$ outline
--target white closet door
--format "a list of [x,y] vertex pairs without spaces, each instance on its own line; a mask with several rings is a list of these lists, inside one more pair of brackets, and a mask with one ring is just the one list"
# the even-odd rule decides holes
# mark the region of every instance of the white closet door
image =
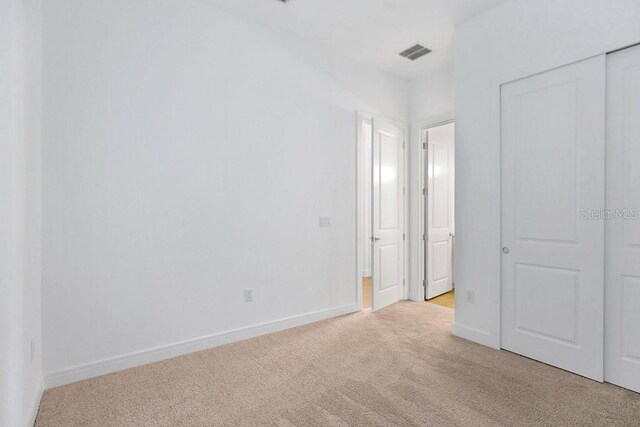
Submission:
[[582,209],[598,210],[604,207],[604,163],[606,62],[604,55],[504,85],[502,89],[502,231],[503,240],[502,273],[502,344],[503,348],[599,381],[603,379],[603,339],[604,225],[602,220],[582,218]]
[[404,146],[404,131],[386,120],[375,117],[373,121],[373,161],[372,165],[373,175],[373,203],[372,207],[373,215],[372,237],[373,269],[372,310],[376,311],[400,300],[403,292],[404,267],[404,244],[403,240],[404,224]]
[[640,47],[635,47],[609,55],[607,81],[607,171],[606,190],[607,214],[611,217],[606,220],[606,262],[605,375],[606,381],[640,392],[640,220],[637,209],[640,209]]

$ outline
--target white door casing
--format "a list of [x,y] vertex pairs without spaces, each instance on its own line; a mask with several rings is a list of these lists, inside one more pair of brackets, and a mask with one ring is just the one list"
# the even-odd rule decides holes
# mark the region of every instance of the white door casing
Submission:
[[606,214],[610,216],[606,221],[605,263],[606,267],[605,290],[605,380],[640,393],[640,220],[637,216],[640,205],[640,45],[611,54],[607,59],[607,147]]
[[453,219],[454,199],[453,195],[454,187],[454,123],[446,124],[429,128],[427,132],[427,172],[426,205],[425,211],[427,220],[425,245],[426,249],[426,299],[430,299],[447,292],[453,289],[452,274],[452,257]]
[[361,177],[363,186],[363,210],[362,223],[365,231],[363,234],[363,254],[361,274],[362,277],[371,277],[372,273],[371,266],[371,251],[372,247],[370,238],[371,234],[371,226],[372,214],[371,210],[372,202],[371,196],[372,196],[372,147],[373,135],[372,137],[373,127],[371,119],[361,121],[363,139],[362,156],[362,173]]
[[504,85],[501,92],[502,136],[502,265],[501,340],[503,348],[599,381],[603,381],[604,225],[602,219],[582,217],[583,209],[599,210],[604,207],[605,105],[605,55],[593,58]]
[[381,309],[401,299],[404,292],[404,243],[403,239],[404,227],[404,131],[390,122],[374,116],[373,123],[373,148],[372,179],[373,199],[372,214],[373,272],[372,307],[373,311]]

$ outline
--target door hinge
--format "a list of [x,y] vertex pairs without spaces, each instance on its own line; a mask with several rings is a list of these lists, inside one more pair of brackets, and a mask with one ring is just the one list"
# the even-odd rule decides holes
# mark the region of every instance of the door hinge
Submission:
[[403,281],[403,287],[406,287],[406,282],[404,278]]
[[427,189],[425,188],[423,188],[422,193],[423,195],[427,195]]
[[403,233],[403,242],[405,239],[405,233]]
[[423,234],[422,239],[423,237],[423,241],[427,241],[426,234]]
[[405,195],[405,187],[403,187],[403,195]]
[[405,145],[406,143],[404,140],[403,142],[403,149],[405,149]]
[[424,141],[422,145],[424,150],[425,149],[427,148],[427,143],[425,142]]

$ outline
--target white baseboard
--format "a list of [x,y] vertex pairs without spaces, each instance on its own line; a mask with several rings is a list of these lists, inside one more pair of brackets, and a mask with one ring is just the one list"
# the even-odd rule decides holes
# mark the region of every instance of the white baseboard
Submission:
[[250,326],[149,349],[97,361],[45,374],[45,388],[51,388],[150,363],[246,339],[291,328],[342,315],[357,312],[358,308],[357,304],[351,304],[330,309],[318,311]]
[[44,385],[41,380],[31,410],[28,417],[27,426],[32,427],[34,426],[44,391]]
[[362,277],[372,277],[372,275],[371,270],[363,270],[362,273]]
[[495,337],[488,333],[454,323],[453,328],[453,335],[471,341],[496,349],[500,349],[500,345],[498,341]]

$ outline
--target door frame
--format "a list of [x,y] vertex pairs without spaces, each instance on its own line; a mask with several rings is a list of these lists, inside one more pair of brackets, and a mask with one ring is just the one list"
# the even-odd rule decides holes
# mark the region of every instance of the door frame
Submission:
[[[365,151],[362,129],[362,124],[366,122],[372,122],[376,116],[393,124],[403,132],[404,145],[403,174],[404,183],[403,212],[403,232],[405,236],[403,247],[403,272],[404,288],[401,300],[409,298],[409,243],[410,239],[407,230],[409,222],[409,201],[410,197],[409,186],[409,148],[408,127],[404,122],[387,118],[383,116],[356,111],[356,265],[356,276],[355,280],[358,311],[362,311],[362,279],[361,275],[363,268],[362,257],[364,253],[364,240],[365,234],[363,229],[364,217],[363,169],[364,165]],[[372,263],[372,277],[374,272]]]
[[[413,175],[414,180],[417,184],[412,190],[412,196],[415,198],[414,209],[417,221],[412,224],[415,231],[411,236],[417,241],[413,246],[418,258],[413,260],[415,261],[414,276],[416,279],[411,281],[411,300],[421,302],[426,300],[426,294],[425,289],[427,261],[426,260],[426,243],[423,237],[426,233],[427,217],[427,202],[426,195],[423,195],[422,189],[427,187],[427,177],[426,170],[428,161],[426,148],[423,144],[424,140],[423,134],[432,128],[452,123],[456,124],[454,114],[445,114],[445,115],[428,120],[417,122],[412,125],[412,146],[415,147],[414,154],[417,160],[416,169],[417,173]],[[452,272],[453,279],[455,285],[455,274]],[[454,266],[452,262],[452,270]]]

